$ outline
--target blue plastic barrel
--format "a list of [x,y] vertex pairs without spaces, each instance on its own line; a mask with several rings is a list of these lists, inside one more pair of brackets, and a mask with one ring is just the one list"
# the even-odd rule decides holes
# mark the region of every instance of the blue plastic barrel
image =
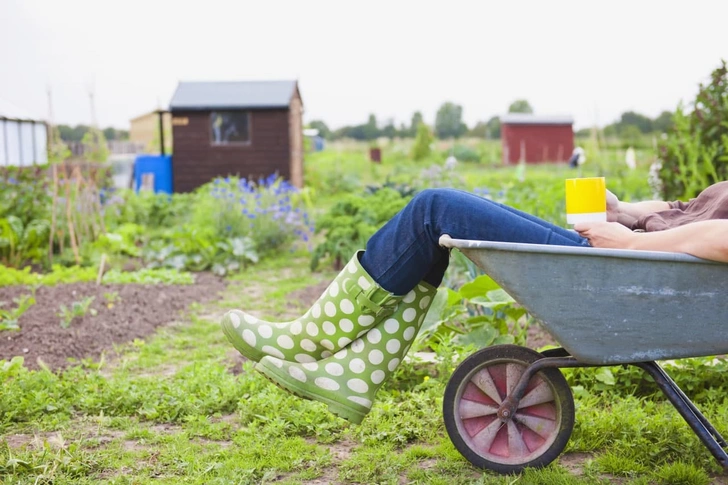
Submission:
[[156,193],[161,192],[172,194],[172,155],[138,155],[135,160],[134,167],[134,185],[135,191],[144,190],[152,190]]

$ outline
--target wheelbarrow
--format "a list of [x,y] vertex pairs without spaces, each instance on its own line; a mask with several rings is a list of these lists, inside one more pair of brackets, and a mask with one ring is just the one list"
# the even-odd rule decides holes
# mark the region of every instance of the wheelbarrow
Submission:
[[447,432],[458,451],[475,466],[501,473],[517,473],[528,467],[542,467],[556,459],[564,449],[573,429],[575,414],[572,392],[559,368],[634,365],[646,371],[722,467],[728,469],[728,443],[656,361],[728,354],[728,264],[714,262],[679,253],[572,247],[452,239],[446,235],[440,238],[440,246],[458,249],[494,280],[533,316],[537,318],[561,347],[541,352],[513,345],[502,345],[485,348],[466,358],[457,368],[448,382],[444,395],[443,414]]

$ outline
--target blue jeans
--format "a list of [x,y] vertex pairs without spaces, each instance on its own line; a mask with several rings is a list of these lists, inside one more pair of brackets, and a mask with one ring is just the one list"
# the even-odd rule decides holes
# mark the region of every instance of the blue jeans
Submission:
[[574,246],[589,246],[588,241],[576,233],[547,222],[534,216],[466,192],[452,189],[426,189],[415,196],[408,205],[371,237],[361,258],[361,264],[371,277],[385,289],[397,295],[404,295],[423,280],[436,287],[440,285],[449,261],[449,251],[438,244],[439,237],[446,233],[453,238],[491,241]]

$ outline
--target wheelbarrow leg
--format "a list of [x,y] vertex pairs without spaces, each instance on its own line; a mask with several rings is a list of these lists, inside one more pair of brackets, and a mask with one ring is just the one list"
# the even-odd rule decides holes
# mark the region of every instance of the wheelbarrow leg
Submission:
[[642,369],[650,375],[661,390],[716,459],[724,468],[728,469],[728,454],[724,448],[728,447],[725,440],[709,421],[671,378],[655,361],[631,364]]

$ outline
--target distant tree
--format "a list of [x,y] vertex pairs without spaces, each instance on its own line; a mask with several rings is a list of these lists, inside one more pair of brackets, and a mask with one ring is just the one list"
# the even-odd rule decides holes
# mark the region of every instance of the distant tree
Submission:
[[[457,138],[463,135],[467,132],[467,127],[462,121],[462,106],[449,102],[445,102],[437,111],[435,123],[435,131],[439,139],[452,138]],[[419,135],[419,127],[418,132]]]
[[381,129],[380,135],[391,139],[395,138],[398,134],[397,129],[394,124],[394,120],[390,118],[385,126]]
[[673,113],[669,111],[663,111],[658,117],[654,119],[652,125],[654,131],[664,133],[668,132],[674,125],[673,118]]
[[533,109],[528,101],[524,99],[518,99],[511,103],[508,110],[509,113],[524,113],[531,114],[533,113]]
[[488,127],[488,137],[492,139],[499,139],[501,136],[501,122],[499,116],[494,116],[489,119],[487,123]]
[[621,126],[617,129],[618,133],[622,131],[624,127],[631,125],[635,126],[643,133],[649,133],[653,131],[652,120],[648,117],[632,111],[628,111],[623,113],[618,124]]
[[87,125],[79,125],[72,127],[68,125],[61,124],[57,126],[60,137],[64,142],[81,142],[85,134],[88,132],[89,128]]
[[123,140],[128,139],[128,130],[120,130],[112,127],[108,127],[103,130],[104,137],[105,135],[106,140]]
[[431,146],[434,140],[434,137],[429,127],[425,123],[421,123],[417,128],[417,132],[412,149],[412,158],[417,161],[427,158],[431,152]]
[[488,138],[489,130],[487,122],[478,121],[475,126],[468,131],[468,136],[480,138]]
[[84,135],[81,141],[85,147],[84,156],[88,161],[101,163],[107,161],[109,153],[106,139],[103,132],[97,128],[90,128]]
[[376,116],[374,114],[370,114],[366,125],[363,125],[363,140],[374,140],[378,137],[380,133],[377,124]]
[[318,130],[320,136],[326,139],[331,139],[332,133],[326,123],[320,120],[313,120],[308,124],[310,128]]
[[420,124],[424,123],[423,116],[419,110],[413,113],[409,130],[409,137],[415,137],[417,133],[418,128]]

